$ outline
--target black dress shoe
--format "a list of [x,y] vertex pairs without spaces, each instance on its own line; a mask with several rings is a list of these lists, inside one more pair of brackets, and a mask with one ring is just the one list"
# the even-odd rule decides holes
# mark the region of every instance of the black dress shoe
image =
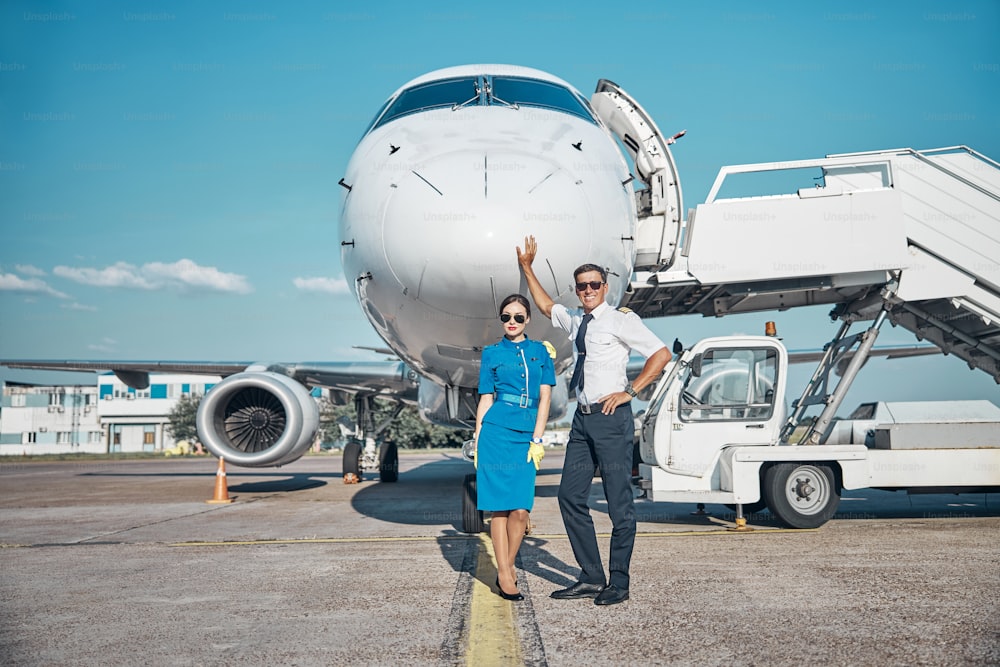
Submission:
[[611,605],[620,603],[629,599],[629,591],[618,587],[614,585],[608,585],[594,600],[594,605]]
[[594,584],[582,582],[578,582],[572,586],[565,589],[556,590],[550,594],[550,598],[559,599],[596,598],[606,587],[602,584]]

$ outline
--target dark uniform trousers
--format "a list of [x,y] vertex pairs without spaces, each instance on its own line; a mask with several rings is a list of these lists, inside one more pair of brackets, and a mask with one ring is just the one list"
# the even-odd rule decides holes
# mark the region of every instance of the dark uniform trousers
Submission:
[[589,414],[575,413],[569,438],[558,496],[561,513],[575,557],[582,570],[579,581],[603,585],[606,581],[588,500],[596,466],[600,467],[603,487],[613,525],[610,549],[610,583],[625,590],[629,589],[629,566],[636,534],[636,521],[631,484],[634,425],[631,406],[627,403],[620,406],[610,415],[605,415],[598,410]]

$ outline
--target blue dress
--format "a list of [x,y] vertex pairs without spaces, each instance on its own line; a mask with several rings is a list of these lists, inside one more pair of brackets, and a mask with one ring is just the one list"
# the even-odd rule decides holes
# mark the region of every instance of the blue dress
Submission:
[[541,384],[555,385],[554,364],[544,343],[527,339],[515,344],[505,337],[497,343],[483,349],[478,390],[480,394],[494,394],[494,402],[482,420],[477,446],[477,505],[479,510],[500,511],[519,509],[532,510],[534,500],[535,466],[528,459],[528,451],[536,422]]

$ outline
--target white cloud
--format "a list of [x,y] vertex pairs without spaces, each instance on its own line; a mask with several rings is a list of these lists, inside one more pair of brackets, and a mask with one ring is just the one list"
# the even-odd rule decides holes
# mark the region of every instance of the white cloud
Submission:
[[140,289],[155,289],[154,285],[141,276],[139,268],[124,262],[119,262],[104,269],[78,268],[63,266],[57,266],[52,270],[55,275],[86,285],[102,287],[118,287]]
[[231,273],[224,273],[213,267],[203,267],[187,259],[182,259],[172,264],[165,264],[157,262],[147,264],[143,266],[143,270],[152,280],[166,283],[175,282],[185,287],[204,288],[215,291],[243,293],[248,293],[254,291],[244,276]]
[[124,262],[118,262],[103,269],[81,268],[58,266],[54,268],[53,274],[83,284],[101,287],[112,287],[149,290],[176,289],[197,291],[202,290],[245,294],[254,291],[245,277],[238,274],[221,272],[216,267],[203,267],[188,259],[182,259],[170,264],[159,262],[147,263],[140,267]]
[[32,293],[39,294],[47,294],[59,298],[71,298],[66,294],[61,292],[51,287],[44,281],[36,277],[29,278],[25,279],[11,273],[0,273],[0,291],[11,291]]
[[24,265],[18,264],[14,266],[16,271],[22,274],[36,277],[40,277],[46,275],[45,271],[32,265]]
[[65,304],[60,307],[66,309],[72,310],[87,311],[96,311],[99,309],[94,306],[86,305],[75,302],[67,305]]
[[87,345],[88,350],[112,353],[116,351],[117,341],[109,337],[104,337],[100,343],[92,343]]
[[302,278],[297,277],[293,281],[296,288],[305,291],[330,293],[331,294],[345,294],[349,292],[346,280],[322,277]]

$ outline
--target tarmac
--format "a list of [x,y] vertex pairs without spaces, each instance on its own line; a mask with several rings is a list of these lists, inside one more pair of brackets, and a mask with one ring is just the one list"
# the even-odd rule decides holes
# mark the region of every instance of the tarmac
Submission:
[[[752,532],[732,531],[733,512],[713,504],[700,516],[692,505],[637,501],[639,525],[632,565],[631,600],[603,608],[587,600],[552,600],[548,594],[575,582],[578,571],[555,501],[563,452],[550,449],[537,480],[536,503],[518,564],[522,602],[505,602],[490,588],[495,576],[489,539],[461,532],[461,480],[473,468],[455,452],[401,452],[399,482],[383,484],[371,473],[359,485],[342,484],[340,455],[310,455],[280,469],[227,468],[226,489],[232,503],[212,504],[218,462],[209,458],[83,462],[0,462],[0,663],[14,665],[800,665],[1000,665],[1000,494],[915,496],[868,490],[845,494],[836,518],[817,530],[782,530],[767,512],[748,517]],[[606,560],[610,527],[599,479],[595,479],[590,502]]]

